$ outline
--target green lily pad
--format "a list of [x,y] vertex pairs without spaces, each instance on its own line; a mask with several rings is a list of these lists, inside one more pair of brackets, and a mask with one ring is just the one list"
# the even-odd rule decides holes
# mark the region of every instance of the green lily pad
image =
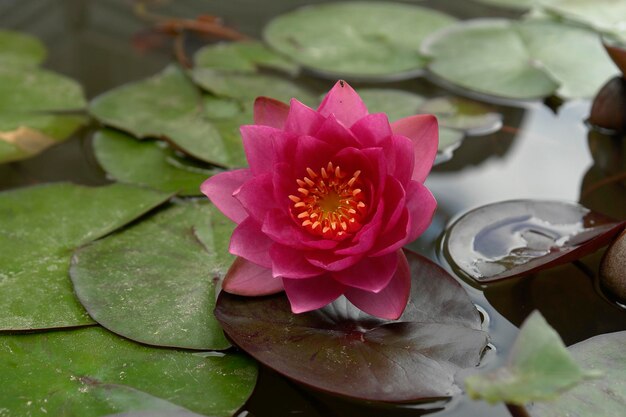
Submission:
[[461,393],[453,378],[457,372],[476,366],[487,343],[487,334],[482,331],[478,312],[461,286],[444,270],[430,261],[416,254],[406,252],[412,283],[411,295],[405,311],[398,321],[381,320],[360,312],[343,298],[319,310],[294,315],[284,294],[267,297],[241,297],[222,292],[218,299],[215,314],[234,343],[267,366],[294,380],[317,389],[354,398],[376,401],[403,402],[450,396]]
[[46,55],[46,50],[43,44],[36,38],[27,34],[4,30],[0,30],[0,67],[8,68],[23,67],[34,67],[39,65],[44,59]]
[[81,110],[85,105],[82,88],[74,81],[61,75],[45,70],[34,68],[4,67],[0,63],[0,163],[24,159],[35,155],[72,135],[78,128],[86,123],[88,119],[84,115],[55,113],[57,112]]
[[530,402],[552,400],[556,398],[563,392],[571,388],[592,375],[582,369],[566,348],[558,334],[545,320],[539,312],[535,310],[525,321],[520,328],[520,332],[511,351],[506,365],[488,373],[470,376],[464,381],[468,395],[474,399],[482,399],[490,403],[504,402],[509,404],[524,405]]
[[420,44],[425,37],[439,29],[449,26],[456,20],[452,17],[430,9],[412,5],[384,2],[344,2],[323,4],[305,7],[279,16],[269,23],[264,32],[264,37],[270,46],[302,65],[330,78],[373,78],[380,77],[401,78],[410,77],[420,73],[427,61],[419,51]]
[[473,0],[480,3],[505,8],[509,8],[519,10],[526,10],[530,9],[537,4],[537,0]]
[[147,347],[119,337],[99,327],[89,327],[81,329],[47,332],[38,334],[0,335],[0,388],[3,395],[2,407],[8,415],[23,416],[43,416],[68,415],[86,417],[96,417],[118,412],[146,409],[152,402],[148,396],[156,397],[199,414],[229,417],[247,400],[255,384],[257,373],[256,366],[250,359],[238,354],[203,355],[182,351]]
[[164,143],[156,141],[138,141],[124,133],[107,129],[98,132],[94,137],[93,145],[94,153],[98,162],[111,178],[121,182],[145,186],[161,191],[179,194],[183,196],[190,196],[201,195],[200,184],[208,177],[213,175],[215,171],[189,160],[177,156],[175,152]]
[[[206,101],[212,103],[205,110],[207,116],[218,130],[223,139],[225,146],[232,158],[232,165],[242,167],[247,166],[247,159],[244,151],[240,129],[242,125],[254,124],[253,111],[253,100],[239,103],[229,99],[212,97]],[[233,102],[238,104],[233,108]]]
[[585,0],[535,0],[535,3],[542,7],[549,12],[563,18],[586,25],[598,31],[619,36],[626,40],[626,2],[619,0],[595,0],[591,1]]
[[207,68],[216,70],[254,73],[260,68],[267,68],[279,70],[293,75],[298,72],[298,66],[282,56],[275,53],[260,42],[246,41],[240,42],[226,42],[206,46],[197,51],[194,57],[194,62],[196,67]]
[[369,113],[386,113],[390,122],[420,113],[419,108],[428,98],[419,95],[401,90],[388,89],[364,88],[357,91],[359,95],[368,108]]
[[[70,274],[78,298],[94,320],[110,330],[123,336],[146,344],[194,349],[225,349],[230,346],[212,312],[215,306],[216,286],[234,259],[228,252],[229,237],[235,225],[208,203],[181,203],[158,213],[140,223],[77,250],[72,259]],[[201,233],[202,241],[197,237],[196,232]]]
[[180,69],[174,66],[169,66],[162,72],[150,78],[116,88],[94,99],[90,104],[90,113],[104,124],[129,132],[139,138],[165,138],[182,151],[200,160],[224,166],[230,164],[229,156],[218,132],[203,113],[201,95]]
[[75,248],[103,236],[128,223],[167,200],[169,195],[137,187],[117,184],[96,188],[60,183],[0,192],[0,218],[11,220],[0,223],[0,266],[0,285],[2,289],[0,300],[0,330],[27,330],[87,325],[93,322],[76,298],[68,274],[70,255]]
[[440,31],[425,41],[422,50],[432,58],[429,68],[434,74],[455,85],[484,94],[517,99],[535,99],[557,94],[564,98],[590,98],[617,70],[606,54],[597,35],[589,30],[580,27],[547,20],[529,20],[517,22],[500,19],[481,19],[460,23],[449,29]]
[[285,78],[271,75],[262,74],[228,73],[205,68],[195,68],[192,72],[192,76],[194,80],[200,87],[213,94],[222,97],[234,99],[239,101],[252,104],[255,99],[260,96],[266,96],[287,102],[292,98],[296,98],[302,102],[307,103],[311,103],[315,102],[314,96],[306,89]]
[[541,403],[535,403],[529,407],[530,414],[534,417],[559,417],[563,416],[576,417],[596,416],[601,417],[623,417],[626,400],[626,351],[624,347],[626,343],[626,331],[622,331],[593,337],[569,347],[572,356],[584,369],[588,369],[602,375],[602,377],[587,380],[562,395],[553,402]]

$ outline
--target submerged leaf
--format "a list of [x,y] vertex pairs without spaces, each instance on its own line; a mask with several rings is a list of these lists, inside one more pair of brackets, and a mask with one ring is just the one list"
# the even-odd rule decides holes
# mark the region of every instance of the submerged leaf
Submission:
[[257,373],[255,363],[239,354],[200,355],[178,350],[150,348],[121,338],[99,327],[16,335],[0,335],[0,386],[3,410],[11,416],[51,416],[66,415],[86,417],[95,417],[123,411],[185,408],[194,412],[214,416],[231,416],[248,398],[255,384]]
[[231,339],[240,347],[261,362],[289,378],[318,389],[350,397],[378,401],[412,401],[428,398],[451,396],[461,391],[454,381],[454,375],[460,370],[477,365],[488,336],[482,331],[479,314],[459,284],[440,267],[416,254],[407,253],[412,277],[412,293],[405,312],[399,320],[391,322],[378,319],[361,312],[342,298],[320,310],[294,315],[284,294],[267,297],[248,298],[236,296],[222,292],[218,298],[216,316]]
[[0,330],[23,330],[78,326],[94,323],[76,299],[68,274],[70,255],[75,248],[107,234],[128,223],[167,200],[169,195],[131,186],[117,184],[94,188],[62,183],[24,188],[0,193],[0,218],[11,220],[0,223],[0,255],[2,296],[0,300]]
[[150,187],[160,191],[176,193],[185,196],[201,195],[200,185],[205,179],[213,174],[214,170],[177,156],[175,152],[165,144],[154,141],[139,141],[123,133],[107,129],[98,132],[94,137],[93,146],[95,155],[99,163],[111,178],[122,182]]
[[526,20],[517,22],[500,19],[479,19],[464,22],[436,33],[425,41],[421,49],[432,58],[428,68],[436,75],[460,87],[490,95],[518,99],[535,99],[557,94],[564,98],[590,98],[611,76],[616,74],[616,68],[607,56],[597,35],[582,27],[546,20]]
[[606,244],[624,228],[624,223],[612,219],[574,203],[537,200],[513,200],[482,206],[467,213],[457,220],[446,232],[445,249],[452,262],[470,277],[480,282],[488,282],[532,273],[543,269],[573,261],[595,251]]
[[610,246],[604,256],[601,266],[600,273],[602,284],[621,300],[626,300],[626,232],[623,232]]
[[[235,226],[210,204],[184,203],[166,209],[131,227],[85,246],[74,253],[70,274],[78,298],[94,320],[110,330],[130,339],[147,344],[195,349],[224,349],[230,347],[212,313],[215,305],[217,285],[234,258],[228,252],[229,237]],[[202,240],[196,235],[201,234]]]
[[566,348],[558,334],[545,320],[539,312],[535,311],[524,322],[513,346],[506,365],[488,373],[473,375],[465,379],[465,385],[469,396],[474,399],[482,399],[492,404],[502,402],[509,404],[524,405],[530,402],[552,400],[557,398],[559,394],[573,387],[592,375],[582,369]]
[[626,348],[626,331],[622,331],[593,337],[569,347],[572,357],[585,369],[591,370],[597,374],[602,374],[602,377],[587,380],[560,396],[556,401],[543,403],[535,403],[529,407],[530,415],[534,417],[586,417],[590,416],[599,417],[623,417],[626,403]]
[[90,104],[90,113],[105,124],[128,132],[139,138],[165,138],[182,151],[200,160],[220,165],[228,165],[232,162],[218,132],[203,113],[201,95],[181,70],[174,66],[170,66],[160,73],[148,79],[121,86],[94,99]]
[[425,64],[425,59],[419,52],[419,45],[428,34],[454,23],[455,18],[433,10],[413,5],[384,2],[344,2],[322,4],[305,7],[279,16],[269,23],[264,32],[264,37],[271,46],[304,66],[330,78],[373,78],[380,77],[405,78],[418,74]]

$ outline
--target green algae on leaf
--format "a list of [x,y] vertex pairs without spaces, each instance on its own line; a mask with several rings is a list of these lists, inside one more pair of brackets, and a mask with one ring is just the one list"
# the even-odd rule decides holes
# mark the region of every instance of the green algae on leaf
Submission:
[[247,400],[255,384],[257,374],[256,365],[249,359],[236,353],[204,355],[178,350],[147,347],[117,336],[99,327],[88,328],[16,335],[0,334],[0,387],[3,397],[2,407],[9,415],[24,416],[74,415],[84,417],[96,417],[118,412],[149,409],[167,402],[200,414],[214,416],[231,416]]
[[27,34],[4,30],[0,30],[0,68],[34,67],[39,65],[44,59],[46,55],[46,49],[39,39]]
[[225,349],[230,346],[212,313],[220,280],[234,259],[228,252],[228,244],[234,225],[209,203],[178,203],[139,223],[79,249],[74,253],[70,274],[78,298],[94,320],[110,330],[123,336],[146,344],[194,349]]
[[146,138],[165,138],[183,152],[203,161],[225,166],[230,164],[230,160],[219,133],[204,115],[202,108],[201,94],[177,66],[169,66],[162,72],[150,78],[118,87],[94,99],[90,104],[90,113],[106,125],[126,131],[141,139]]
[[298,66],[294,63],[268,48],[262,42],[244,41],[239,42],[226,42],[208,45],[198,50],[194,56],[194,62],[196,67],[205,68],[222,71],[246,72],[253,73],[261,68],[265,68],[279,70],[292,75],[298,73]]
[[490,403],[504,402],[509,404],[524,405],[530,402],[552,400],[557,398],[559,394],[571,388],[592,375],[582,369],[567,349],[558,334],[545,320],[539,312],[535,311],[525,320],[509,355],[508,361],[504,366],[490,372],[471,376],[465,379],[465,386],[469,396],[474,399],[482,399]]
[[121,132],[107,129],[99,131],[94,137],[93,144],[94,153],[98,162],[110,177],[121,182],[149,187],[160,191],[174,193],[184,196],[190,196],[201,195],[200,184],[208,177],[214,174],[214,170],[178,156],[175,152],[164,143],[157,141],[139,141]]
[[419,51],[422,40],[432,32],[450,25],[456,20],[452,17],[430,9],[412,5],[389,2],[344,2],[321,4],[304,7],[277,17],[268,24],[264,30],[264,37],[270,46],[289,57],[303,66],[329,78],[406,78],[419,74],[427,61]]
[[240,297],[222,292],[218,299],[215,314],[234,343],[261,362],[293,380],[318,389],[350,397],[375,401],[399,402],[449,396],[461,393],[453,377],[459,370],[476,366],[487,341],[487,334],[482,331],[479,314],[462,287],[443,269],[421,256],[407,252],[412,281],[412,292],[405,312],[398,321],[386,321],[362,313],[343,298],[320,310],[294,315],[284,294],[265,297]]
[[485,205],[468,212],[455,221],[446,231],[444,249],[452,264],[461,269],[466,275],[479,282],[488,282],[530,274],[537,271],[573,261],[593,252],[606,245],[624,228],[624,223],[590,210],[578,204],[546,200],[512,200]]
[[612,76],[618,71],[607,56],[597,35],[585,28],[547,20],[528,20],[517,22],[500,19],[479,19],[464,22],[438,32],[427,39],[421,49],[432,58],[428,68],[436,75],[457,86],[483,94],[516,99],[537,99],[556,94],[566,99],[591,97]]
[[0,255],[2,296],[0,300],[0,330],[28,330],[87,325],[93,322],[76,298],[68,274],[70,255],[75,248],[105,235],[130,222],[167,200],[169,195],[137,187],[117,184],[96,188],[60,183],[11,190],[0,193],[0,218],[11,220],[0,223]]
[[626,348],[626,331],[620,331],[596,336],[578,343],[568,348],[575,361],[584,369],[602,376],[584,381],[577,386],[566,392],[554,401],[543,403],[534,403],[529,408],[530,416],[535,417],[585,417],[589,416],[608,417],[622,417],[624,413],[624,407],[626,403]]

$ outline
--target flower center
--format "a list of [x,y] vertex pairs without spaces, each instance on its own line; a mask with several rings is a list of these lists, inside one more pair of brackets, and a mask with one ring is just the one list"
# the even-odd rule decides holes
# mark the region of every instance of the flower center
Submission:
[[289,199],[293,202],[292,213],[309,233],[331,239],[340,239],[344,238],[360,229],[366,213],[365,195],[360,186],[360,170],[355,171],[349,179],[345,171],[329,162],[327,166],[322,168],[317,173],[310,168],[306,169],[308,176],[296,180],[298,187],[298,195],[290,195]]

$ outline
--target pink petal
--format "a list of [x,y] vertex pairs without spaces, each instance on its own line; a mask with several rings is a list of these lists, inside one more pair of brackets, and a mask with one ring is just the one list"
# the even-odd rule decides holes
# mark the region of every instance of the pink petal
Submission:
[[330,271],[339,271],[351,267],[360,261],[363,257],[360,253],[354,256],[336,255],[328,251],[310,251],[305,254],[307,261],[323,270]]
[[302,249],[306,250],[315,249],[327,250],[335,248],[339,243],[339,241],[318,238],[308,233],[301,227],[294,223],[293,219],[280,210],[276,209],[269,213],[262,225],[262,231],[273,240],[287,246],[297,249]]
[[283,283],[286,293],[291,305],[292,312],[297,314],[318,309],[332,302],[342,294],[345,288],[344,286],[333,279],[328,275],[322,275],[317,277],[306,279],[291,279],[283,278]]
[[349,288],[345,290],[345,295],[356,307],[369,314],[385,319],[395,320],[401,316],[409,299],[411,282],[410,270],[405,256],[402,251],[397,251],[398,266],[396,271],[388,286],[378,293],[369,292],[354,288]]
[[275,156],[272,137],[283,133],[279,130],[272,127],[260,125],[242,125],[240,129],[244,149],[251,172],[255,175],[270,172],[273,165]]
[[428,188],[421,183],[412,180],[406,190],[407,196],[407,201],[406,205],[409,212],[409,226],[407,242],[411,242],[421,235],[427,229],[431,222],[437,207],[437,203],[434,197]]
[[245,183],[234,195],[246,212],[260,224],[263,222],[268,212],[276,208],[278,204],[274,198],[274,194],[272,178],[272,174],[267,173],[254,177]]
[[228,171],[212,176],[202,183],[201,190],[222,213],[235,222],[239,223],[245,219],[248,215],[239,202],[232,196],[243,184],[243,183],[251,178],[251,174],[249,169],[239,169],[241,170]]
[[350,129],[363,147],[380,147],[385,139],[391,136],[392,134],[391,128],[386,114],[382,113],[378,113],[374,114],[370,114],[357,121]]
[[379,236],[374,247],[372,249],[369,256],[373,257],[385,255],[396,251],[401,248],[406,244],[410,242],[408,238],[409,230],[409,210],[404,206],[400,217],[394,227],[386,231]]
[[355,265],[344,270],[332,273],[333,278],[345,285],[349,287],[356,288],[369,292],[377,293],[387,287],[397,269],[398,263],[398,257],[396,253],[391,253],[387,255],[373,258],[365,257]]
[[270,247],[274,242],[262,232],[260,224],[253,219],[248,217],[235,228],[231,237],[229,252],[235,255],[246,259],[265,268],[271,268],[272,262],[269,253]]
[[267,97],[258,97],[254,103],[254,123],[257,125],[264,125],[273,127],[279,129],[283,129],[290,109],[288,104],[287,104],[275,99]]
[[274,277],[283,277],[293,279],[309,278],[323,274],[324,271],[310,264],[303,255],[301,251],[275,243],[270,249],[270,256],[272,260],[272,273]]
[[336,250],[335,253],[342,256],[363,254],[371,250],[376,243],[381,230],[383,226],[382,221],[385,209],[384,203],[381,199],[377,204],[374,215],[370,219],[368,223],[360,230],[357,233],[353,239],[354,244]]
[[396,179],[390,176],[388,176],[386,180],[385,188],[383,196],[385,212],[381,221],[384,226],[382,232],[383,233],[393,228],[396,224],[401,215],[402,212],[405,208],[405,191],[401,183]]
[[390,139],[390,148],[387,154],[388,172],[399,181],[402,185],[406,187],[413,175],[415,168],[414,146],[412,141],[406,137],[398,135],[393,135]]
[[348,129],[338,122],[334,115],[331,114],[322,124],[315,134],[315,137],[327,143],[333,148],[335,152],[347,147],[361,147],[359,142],[355,135]]
[[322,116],[327,117],[332,113],[338,121],[349,129],[354,123],[368,114],[366,106],[356,92],[344,81],[340,79],[327,94],[320,105],[318,111]]
[[394,134],[405,136],[413,142],[414,148],[415,166],[412,179],[423,183],[431,169],[437,153],[438,143],[438,128],[437,119],[432,115],[415,115],[404,118],[392,123],[391,127]]
[[274,294],[283,291],[282,279],[274,278],[271,273],[270,269],[264,268],[246,260],[238,257],[232,264],[227,273],[222,284],[222,289],[228,293],[245,296],[261,296]]
[[327,143],[321,140],[311,136],[301,136],[298,141],[295,155],[291,155],[291,161],[295,169],[296,178],[292,178],[293,184],[296,185],[296,180],[307,175],[306,167],[309,167],[318,173],[322,167],[326,167],[335,153],[335,149]]
[[295,99],[290,100],[290,109],[286,120],[284,129],[289,132],[294,132],[300,135],[312,135],[319,129],[325,118],[314,110]]

